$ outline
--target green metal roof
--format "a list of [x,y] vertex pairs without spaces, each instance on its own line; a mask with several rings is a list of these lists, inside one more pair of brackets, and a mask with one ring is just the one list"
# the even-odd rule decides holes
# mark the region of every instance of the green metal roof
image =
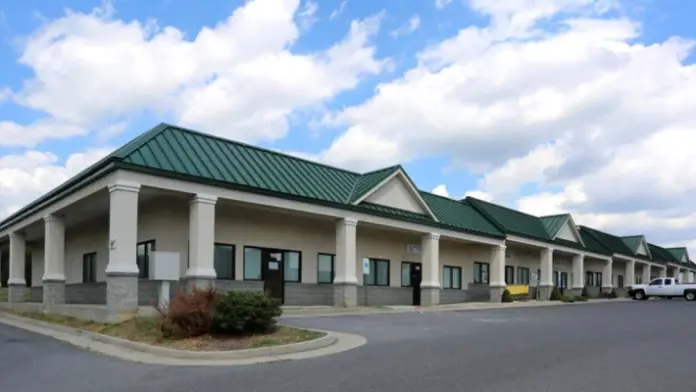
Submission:
[[670,252],[675,259],[679,260],[680,265],[681,264],[688,264],[689,260],[688,259],[686,263],[682,261],[687,253],[687,249],[684,247],[674,247],[670,248],[666,248],[668,252]]
[[441,223],[454,227],[463,229],[468,228],[475,228],[470,230],[474,230],[477,232],[492,236],[504,236],[504,233],[482,215],[467,202],[463,202],[422,191],[420,191],[421,196],[433,213]]
[[380,183],[396,172],[401,169],[401,165],[397,165],[361,174],[354,183],[354,188],[346,202],[353,203],[358,200]]
[[611,252],[626,256],[635,257],[634,253],[624,242],[621,238],[611,234],[594,229],[584,226],[580,226],[579,229],[583,238],[591,237],[595,243],[599,243]]
[[578,230],[581,237],[587,249],[591,250],[594,252],[602,254],[610,254],[614,253],[610,249],[591,234],[587,228],[578,225]]
[[559,231],[570,217],[570,214],[556,214],[558,215],[543,216],[539,218],[547,231],[551,238],[555,237]]
[[654,244],[648,243],[648,247],[652,256],[652,261],[660,262],[664,264],[668,263],[679,264],[680,260],[677,259],[666,249]]
[[624,236],[620,237],[625,244],[626,244],[628,248],[632,250],[634,254],[637,254],[638,250],[645,239],[646,238],[642,235],[636,235],[632,236]]

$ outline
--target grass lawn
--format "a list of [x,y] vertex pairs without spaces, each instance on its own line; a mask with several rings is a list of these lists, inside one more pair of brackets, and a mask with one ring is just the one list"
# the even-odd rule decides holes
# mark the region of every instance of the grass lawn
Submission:
[[8,292],[7,288],[1,287],[0,288],[0,302],[7,302],[8,300]]
[[167,339],[163,338],[158,328],[159,322],[157,317],[137,318],[118,324],[103,324],[86,321],[70,317],[31,312],[22,312],[11,310],[0,310],[14,315],[62,325],[130,340],[154,345],[177,349],[197,351],[223,351],[256,348],[289,344],[312,340],[322,337],[323,333],[288,327],[280,326],[270,333],[244,336],[222,336],[206,335],[194,338],[178,339]]

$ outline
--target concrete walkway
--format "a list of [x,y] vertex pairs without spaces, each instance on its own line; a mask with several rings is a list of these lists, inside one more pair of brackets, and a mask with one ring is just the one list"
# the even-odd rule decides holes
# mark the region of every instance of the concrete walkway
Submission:
[[535,300],[509,303],[477,302],[471,302],[424,307],[408,306],[357,307],[347,308],[337,308],[325,306],[310,306],[306,307],[296,306],[285,306],[283,309],[283,317],[328,316],[357,315],[381,314],[417,312],[438,312],[516,308],[556,306],[580,306],[590,304],[628,302],[633,300],[626,298],[618,298],[614,299],[594,299],[584,302],[565,303],[560,301],[539,301]]

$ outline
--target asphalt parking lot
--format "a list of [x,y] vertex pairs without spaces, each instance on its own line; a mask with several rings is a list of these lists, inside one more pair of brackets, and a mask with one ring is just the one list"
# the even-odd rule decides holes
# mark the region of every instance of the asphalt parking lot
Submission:
[[283,392],[370,391],[388,392],[453,390],[478,392],[511,391],[632,391],[668,390],[672,392],[692,392],[696,390],[696,377],[692,364],[696,343],[693,326],[696,322],[696,305],[679,300],[530,308],[482,310],[460,312],[385,314],[380,315],[286,318],[284,323],[360,334],[368,338],[368,343],[362,347],[335,355],[299,361],[260,365],[228,367],[171,367],[135,364],[80,349],[53,339],[0,324],[0,385],[7,386],[14,392],[43,392],[49,387],[54,392],[132,391],[245,391]]

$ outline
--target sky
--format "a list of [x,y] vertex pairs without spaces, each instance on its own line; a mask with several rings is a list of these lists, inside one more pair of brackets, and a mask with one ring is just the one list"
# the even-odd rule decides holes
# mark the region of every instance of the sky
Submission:
[[623,235],[646,234],[648,241],[665,246],[689,246],[692,258],[696,258],[696,56],[694,51],[696,3],[679,0],[370,0],[207,0],[204,7],[191,0],[28,0],[22,1],[0,0],[0,220],[134,137],[163,121],[361,172],[401,163],[419,188],[454,198],[471,195],[537,215],[571,212],[576,223]]

